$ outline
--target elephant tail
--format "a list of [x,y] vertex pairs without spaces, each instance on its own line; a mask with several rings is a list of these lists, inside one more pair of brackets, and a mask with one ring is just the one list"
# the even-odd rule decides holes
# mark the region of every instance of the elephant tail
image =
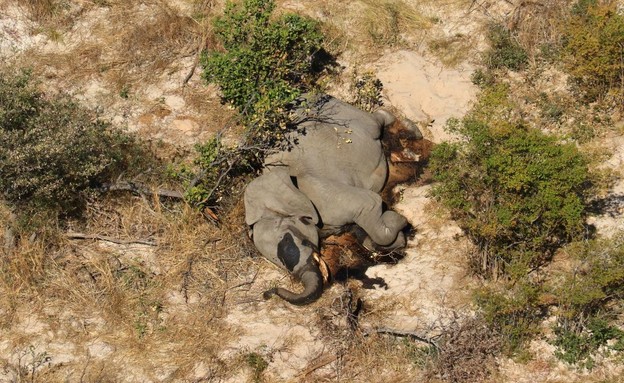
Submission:
[[299,273],[301,282],[305,289],[300,293],[295,293],[280,287],[270,289],[264,292],[263,295],[264,299],[268,299],[275,295],[280,297],[290,303],[296,305],[306,305],[315,301],[322,295],[323,289],[323,276],[319,267],[316,262],[310,261],[304,265]]

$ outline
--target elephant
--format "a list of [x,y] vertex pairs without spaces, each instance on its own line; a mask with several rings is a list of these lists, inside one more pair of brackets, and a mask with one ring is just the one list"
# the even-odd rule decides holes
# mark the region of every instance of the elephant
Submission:
[[246,187],[244,198],[246,223],[250,226],[254,244],[261,254],[274,264],[289,271],[305,287],[301,293],[295,293],[280,287],[269,289],[264,294],[265,300],[276,295],[293,304],[302,305],[312,302],[321,296],[323,289],[322,261],[319,252],[320,239],[339,232],[345,225],[355,224],[367,234],[362,245],[371,248],[397,249],[405,246],[406,240],[402,230],[408,225],[407,219],[393,210],[385,210],[380,193],[388,179],[388,161],[380,139],[384,129],[394,123],[396,117],[384,110],[368,113],[328,95],[307,96],[296,111],[299,121],[296,129],[288,134],[287,138],[292,145],[265,158],[263,173]]

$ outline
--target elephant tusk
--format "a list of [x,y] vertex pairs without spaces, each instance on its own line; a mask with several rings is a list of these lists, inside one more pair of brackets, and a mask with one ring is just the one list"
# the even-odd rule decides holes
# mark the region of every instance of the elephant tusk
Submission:
[[328,284],[331,278],[331,274],[328,266],[326,262],[322,259],[321,255],[317,252],[314,252],[313,255],[314,260],[316,261],[318,265],[323,278],[323,282],[324,284]]

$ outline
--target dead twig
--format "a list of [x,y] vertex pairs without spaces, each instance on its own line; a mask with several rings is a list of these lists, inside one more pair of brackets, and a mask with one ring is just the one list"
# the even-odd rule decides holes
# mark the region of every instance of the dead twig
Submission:
[[66,234],[67,239],[84,240],[96,240],[109,242],[126,245],[129,244],[139,244],[151,246],[157,246],[156,241],[147,239],[145,240],[126,240],[104,236],[100,235],[79,233],[72,232]]
[[338,359],[338,355],[324,354],[314,359],[308,367],[297,375],[297,379],[298,378],[306,377],[313,372],[331,363],[332,363]]
[[188,290],[189,285],[191,277],[192,277],[192,268],[196,257],[197,256],[193,255],[187,258],[187,267],[182,276],[182,283],[180,291],[182,292],[186,303],[188,304],[189,299]]
[[172,190],[164,189],[152,189],[141,184],[131,181],[122,181],[112,184],[106,184],[102,186],[101,191],[105,192],[118,191],[129,191],[136,194],[147,196],[158,195],[156,196],[177,199],[184,199],[184,194],[180,192]]
[[227,290],[232,290],[241,287],[249,285],[252,285],[255,281],[258,275],[259,271],[258,269],[250,281],[243,282],[228,288]]
[[378,328],[374,331],[379,334],[384,334],[399,337],[406,337],[426,343],[436,348],[439,352],[441,349],[433,339],[420,335],[412,331],[406,331],[387,328]]

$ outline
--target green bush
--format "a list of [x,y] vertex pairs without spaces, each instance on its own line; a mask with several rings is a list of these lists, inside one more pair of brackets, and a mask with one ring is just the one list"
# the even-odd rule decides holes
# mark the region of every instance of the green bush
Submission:
[[540,284],[530,283],[526,279],[507,287],[504,291],[484,287],[475,291],[475,301],[482,312],[483,318],[489,328],[499,335],[503,352],[508,355],[522,356],[523,346],[539,332],[539,325],[544,315],[545,306],[540,303],[542,289]]
[[487,37],[490,43],[490,49],[486,52],[484,61],[489,69],[496,69],[505,68],[516,71],[523,69],[526,65],[528,61],[528,56],[525,50],[519,44],[509,30],[500,24],[492,24],[489,28]]
[[352,104],[360,109],[371,112],[383,105],[382,97],[383,83],[376,77],[375,77],[373,72],[368,71],[360,75],[356,72],[354,72],[350,86],[350,90],[354,97]]
[[602,98],[610,92],[620,103],[624,94],[624,62],[622,58],[624,54],[624,15],[617,12],[617,1],[609,0],[580,0],[573,6],[571,18],[564,28],[564,44],[565,66],[570,75],[573,82],[586,101],[594,101]]
[[131,137],[116,130],[109,124],[98,119],[96,115],[80,107],[68,98],[61,95],[50,99],[37,89],[27,72],[19,72],[9,69],[0,71],[0,175],[0,191],[2,198],[22,208],[43,208],[65,214],[79,211],[86,198],[99,186],[127,167],[137,149],[136,143]]
[[613,325],[613,319],[624,312],[621,301],[624,297],[624,236],[620,235],[612,239],[605,239],[576,244],[569,251],[575,262],[575,268],[554,281],[559,281],[559,285],[553,288],[559,304],[558,321],[555,327],[556,338],[553,343],[559,348],[557,356],[569,363],[577,363],[590,368],[593,363],[592,355],[610,340],[617,341],[610,349],[624,350],[624,331]]
[[288,122],[286,118],[289,104],[314,84],[317,74],[317,54],[321,48],[322,38],[318,25],[314,20],[294,14],[287,14],[271,17],[276,4],[271,0],[243,0],[242,3],[227,2],[224,15],[214,21],[214,29],[217,40],[221,43],[223,51],[205,52],[202,58],[204,69],[204,78],[220,87],[223,100],[230,103],[239,110],[247,127],[258,131],[255,137],[271,143]]
[[588,172],[585,160],[573,144],[562,144],[557,139],[526,126],[520,118],[514,116],[514,110],[505,86],[501,85],[483,91],[476,106],[463,120],[450,122],[449,129],[463,138],[460,142],[439,144],[433,151],[430,164],[437,184],[432,194],[450,208],[453,216],[468,235],[479,247],[479,256],[473,259],[474,269],[482,274],[502,272],[515,279],[522,277],[531,269],[543,265],[561,245],[581,236],[584,232],[584,192],[588,185]]
[[219,86],[223,101],[232,104],[239,112],[245,131],[242,141],[235,147],[224,147],[217,138],[197,147],[198,155],[193,168],[181,172],[189,182],[188,201],[200,206],[210,205],[214,207],[223,196],[230,195],[237,182],[236,178],[260,167],[264,153],[283,144],[284,133],[292,128],[291,110],[296,99],[303,93],[313,89],[327,58],[320,47],[323,39],[317,21],[294,14],[273,15],[275,4],[273,0],[242,0],[242,2],[227,1],[224,15],[214,20],[214,34],[222,49],[202,53],[203,76],[206,80]]
[[224,147],[218,135],[202,144],[197,144],[195,148],[197,155],[194,160],[192,166],[181,166],[170,171],[172,178],[183,184],[185,189],[185,199],[191,204],[198,207],[204,207],[217,208],[221,201],[229,196],[236,195],[236,191],[244,179],[244,175],[250,174],[261,167],[261,155],[252,148],[236,147]]

